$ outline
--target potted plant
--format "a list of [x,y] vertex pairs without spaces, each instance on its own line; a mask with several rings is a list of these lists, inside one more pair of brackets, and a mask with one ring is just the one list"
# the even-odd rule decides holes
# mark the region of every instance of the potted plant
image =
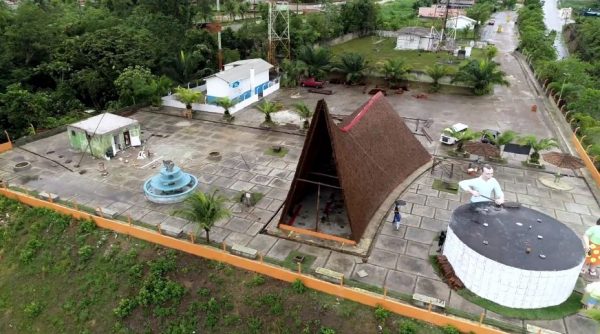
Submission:
[[229,122],[233,121],[234,117],[230,114],[229,109],[234,106],[235,106],[235,104],[232,100],[227,97],[222,97],[217,99],[216,104],[224,109],[224,112],[223,119]]
[[186,105],[186,117],[191,118],[192,112],[192,103],[202,102],[203,98],[203,94],[199,91],[187,88],[177,87],[175,91],[176,91],[176,97],[178,100]]
[[526,135],[519,138],[517,142],[522,145],[526,145],[531,147],[531,152],[528,158],[525,162],[530,165],[538,167],[543,167],[539,160],[540,156],[540,151],[542,151],[557,147],[559,146],[556,140],[552,138],[545,138],[539,139],[533,135]]

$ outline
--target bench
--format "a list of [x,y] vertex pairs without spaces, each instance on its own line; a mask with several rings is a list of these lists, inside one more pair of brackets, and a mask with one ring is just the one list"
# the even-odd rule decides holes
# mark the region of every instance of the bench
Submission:
[[542,328],[534,325],[528,324],[526,326],[527,333],[530,334],[560,334],[560,333],[555,331]]
[[344,274],[325,268],[321,267],[317,267],[315,271],[317,277],[329,282],[339,284],[343,282]]
[[51,193],[45,192],[40,192],[38,195],[41,199],[54,202],[58,200],[59,200],[59,195]]
[[113,218],[117,217],[118,213],[117,211],[110,209],[102,207],[95,209],[96,214],[104,218]]
[[183,232],[183,228],[178,226],[175,224],[162,224],[162,222],[159,226],[159,229],[162,234],[176,238],[180,238],[182,236]]
[[431,304],[431,305],[440,307],[441,308],[445,308],[446,301],[437,298],[426,296],[421,294],[415,293],[412,297],[414,301],[415,301],[423,306],[427,306]]
[[308,92],[321,94],[328,95],[332,95],[333,93],[333,91],[329,89],[318,89],[312,88],[307,90],[310,91]]
[[233,244],[231,251],[232,254],[238,255],[246,258],[255,259],[257,258],[258,252],[256,249],[254,249],[244,246],[237,244]]

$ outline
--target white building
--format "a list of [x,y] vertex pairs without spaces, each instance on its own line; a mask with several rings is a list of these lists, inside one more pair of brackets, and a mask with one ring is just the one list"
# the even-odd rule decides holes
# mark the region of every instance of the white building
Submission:
[[450,29],[454,29],[461,30],[466,28],[467,27],[473,28],[476,25],[477,21],[473,19],[469,18],[465,16],[459,15],[460,16],[450,17],[447,19],[446,28]]
[[397,43],[395,49],[398,50],[424,50],[428,51],[435,50],[439,41],[436,37],[432,32],[431,29],[419,27],[406,27],[398,31]]
[[[236,61],[225,65],[224,70],[205,78],[206,84],[202,86],[194,88],[200,90],[205,96],[205,103],[192,105],[193,110],[199,110],[218,113],[224,113],[224,109],[216,105],[216,101],[220,98],[228,98],[235,103],[235,106],[229,109],[232,114],[268,95],[279,89],[279,78],[269,78],[269,70],[274,66],[259,58]],[[185,108],[184,104],[176,100],[174,94],[163,98],[163,105],[181,108]]]

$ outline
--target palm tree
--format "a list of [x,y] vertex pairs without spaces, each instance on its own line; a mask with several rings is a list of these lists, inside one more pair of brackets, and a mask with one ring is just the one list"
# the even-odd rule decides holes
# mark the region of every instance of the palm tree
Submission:
[[303,125],[303,129],[308,129],[309,125],[309,119],[312,115],[312,110],[303,102],[299,102],[301,103],[297,103],[293,104],[296,113],[304,120]]
[[427,67],[426,70],[426,74],[432,78],[433,82],[432,89],[430,89],[434,92],[435,92],[439,91],[440,87],[439,80],[443,77],[452,74],[453,72],[452,68],[449,67],[444,65],[438,64],[436,64],[432,67]]
[[303,46],[299,50],[297,54],[297,59],[301,61],[307,66],[306,73],[309,77],[313,77],[317,79],[322,79],[326,75],[329,70],[331,66],[331,53],[329,49],[318,47]]
[[462,29],[461,28],[461,33],[464,38],[468,38],[470,36],[473,31],[473,26],[469,24]]
[[257,105],[257,107],[261,113],[262,112],[265,116],[265,123],[268,125],[272,124],[271,114],[279,111],[283,109],[283,105],[281,103],[277,102],[272,102],[265,100],[261,104]]
[[407,74],[411,69],[411,66],[406,64],[403,60],[399,59],[388,59],[383,65],[381,69],[384,75],[385,79],[389,81],[390,86],[396,86],[400,80],[404,79]]
[[487,60],[490,61],[498,54],[498,49],[494,46],[489,46],[484,49],[484,52]]
[[476,132],[470,129],[460,131],[456,131],[451,128],[447,128],[442,131],[446,134],[452,137],[456,138],[457,145],[455,151],[458,153],[464,153],[463,148],[464,143],[471,140],[481,137],[481,132]]
[[228,121],[232,120],[232,117],[228,109],[236,105],[235,104],[232,100],[227,97],[221,97],[216,100],[216,104],[221,107],[224,108],[224,114],[223,118]]
[[539,139],[533,135],[526,135],[517,139],[517,142],[522,145],[530,146],[532,151],[529,157],[529,163],[539,164],[539,160],[540,156],[539,152],[541,151],[548,150],[552,148],[558,148],[559,146],[556,140],[552,138],[545,138]]
[[508,86],[509,82],[505,80],[505,73],[498,69],[498,64],[492,61],[482,60],[471,60],[460,68],[458,72],[452,80],[452,82],[461,82],[472,86],[473,92],[476,95],[484,95],[490,93],[494,84],[504,85]]
[[195,79],[211,74],[213,71],[209,68],[205,68],[199,69],[200,65],[206,62],[202,55],[202,51],[211,51],[206,45],[196,45],[200,52],[194,52],[189,54],[182,50],[179,53],[175,59],[171,61],[169,66],[162,69],[171,79],[180,84],[186,84]]
[[209,233],[211,229],[218,220],[229,217],[231,215],[225,204],[226,198],[217,194],[217,189],[211,195],[199,191],[193,194],[185,200],[183,208],[175,211],[176,214],[196,224],[206,232],[206,242],[209,243]]
[[192,107],[192,103],[202,102],[204,95],[199,91],[195,90],[181,87],[177,87],[175,90],[177,99],[186,105],[186,108],[191,117]]
[[492,144],[499,148],[500,152],[500,157],[502,157],[503,149],[504,145],[508,144],[514,141],[518,136],[516,132],[511,130],[507,130],[496,137],[491,133],[487,131],[483,131],[483,135],[488,134],[487,138],[490,142]]
[[346,53],[341,56],[340,61],[332,69],[332,71],[339,72],[345,74],[346,82],[350,84],[355,84],[359,82],[365,75],[367,68],[367,61],[362,55],[355,53]]
[[228,0],[224,2],[223,7],[224,11],[230,16],[232,22],[235,21],[235,18],[238,12],[239,12],[239,8],[238,3],[234,0]]
[[285,87],[297,87],[299,82],[300,76],[306,72],[307,68],[306,64],[301,61],[293,61],[286,59],[284,59],[281,65],[281,69],[283,73],[281,83]]
[[165,96],[168,92],[173,83],[171,79],[164,75],[162,75],[157,79],[152,81],[151,86],[151,90],[153,91],[153,95],[151,98],[151,102],[153,106],[160,106],[162,102],[162,96]]

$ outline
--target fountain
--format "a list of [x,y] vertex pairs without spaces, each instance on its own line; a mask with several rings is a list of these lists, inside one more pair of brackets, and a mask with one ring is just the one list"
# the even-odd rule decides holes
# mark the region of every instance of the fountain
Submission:
[[196,177],[187,173],[182,172],[180,168],[174,165],[173,161],[169,160],[163,160],[163,166],[162,166],[159,174],[152,177],[145,182],[143,188],[146,198],[153,203],[166,204],[181,202],[191,195],[193,191],[197,186],[198,182]]

